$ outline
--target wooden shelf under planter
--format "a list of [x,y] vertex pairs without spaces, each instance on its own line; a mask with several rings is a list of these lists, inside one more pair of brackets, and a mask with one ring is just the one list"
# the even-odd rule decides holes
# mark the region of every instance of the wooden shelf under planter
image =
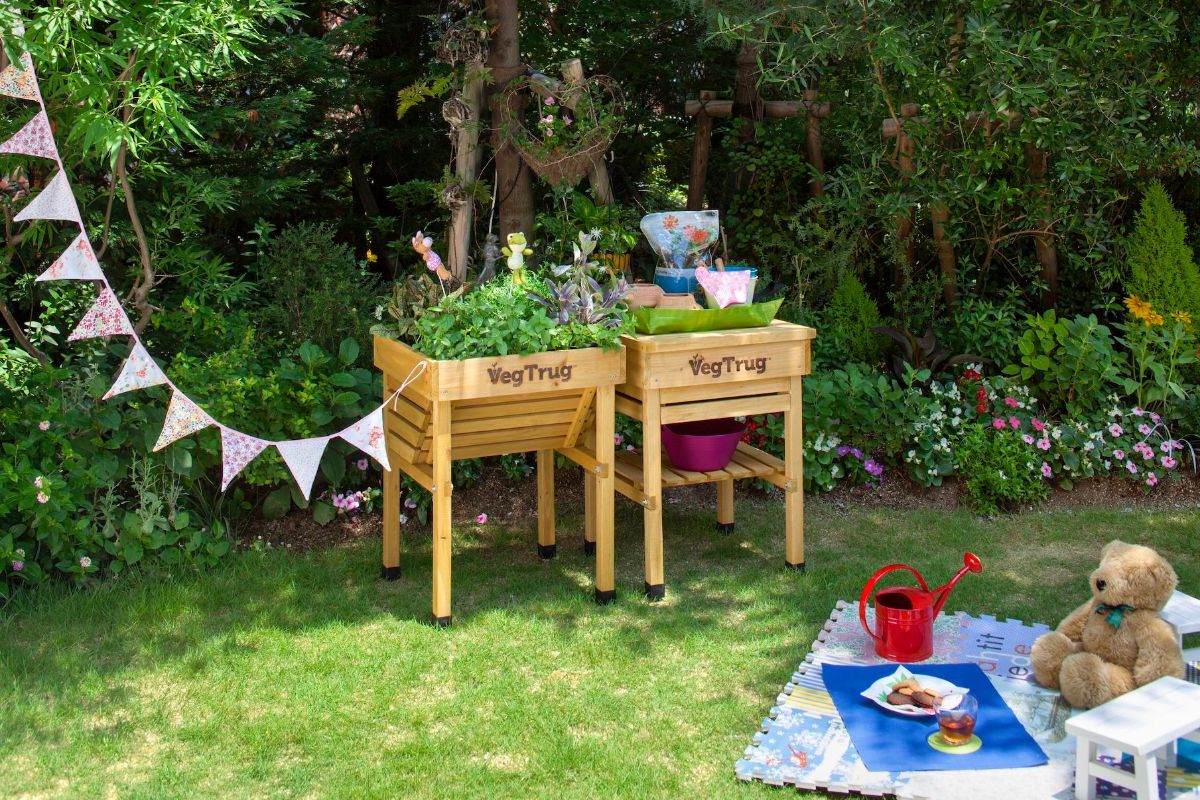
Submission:
[[[734,525],[733,480],[759,477],[784,489],[786,507],[785,562],[790,569],[804,569],[803,510],[802,377],[811,371],[811,341],[817,334],[812,328],[776,321],[765,327],[722,331],[626,337],[626,379],[617,387],[616,410],[643,423],[643,450],[636,453],[624,451],[617,455],[615,489],[644,507],[645,591],[652,600],[665,595],[662,528],[662,491],[665,486],[717,483],[717,525],[727,531]],[[780,459],[741,442],[730,464],[721,470],[705,472],[682,471],[663,458],[661,424],[771,413],[784,414],[785,459]]]
[[530,451],[537,451],[539,555],[553,557],[555,550],[553,456],[556,451],[583,467],[591,485],[599,487],[600,495],[589,502],[587,523],[596,556],[596,601],[608,602],[615,598],[612,500],[615,385],[625,378],[623,351],[594,348],[517,356],[448,360],[431,359],[398,341],[375,337],[375,365],[384,372],[384,398],[389,398],[423,361],[427,366],[385,410],[385,435],[392,471],[384,474],[383,575],[394,580],[400,574],[400,471],[406,474],[433,494],[433,618],[439,625],[451,622],[451,461]]

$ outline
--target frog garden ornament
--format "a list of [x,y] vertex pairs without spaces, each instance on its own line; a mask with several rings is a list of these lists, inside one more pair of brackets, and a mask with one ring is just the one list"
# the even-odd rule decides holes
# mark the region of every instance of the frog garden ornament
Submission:
[[507,266],[512,273],[513,283],[517,285],[524,285],[526,281],[525,270],[525,256],[532,255],[533,250],[528,247],[526,237],[523,232],[518,231],[507,234],[507,246],[500,250],[505,257]]

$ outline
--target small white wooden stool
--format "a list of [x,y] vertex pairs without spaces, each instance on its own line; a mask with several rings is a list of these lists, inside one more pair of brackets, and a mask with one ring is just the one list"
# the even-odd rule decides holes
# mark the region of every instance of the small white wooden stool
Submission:
[[[1103,705],[1067,720],[1066,731],[1076,736],[1075,796],[1080,800],[1093,800],[1096,796],[1096,779],[1101,778],[1136,792],[1138,800],[1159,800],[1158,771],[1160,754],[1165,756],[1168,765],[1173,764],[1178,740],[1200,741],[1200,686],[1172,677],[1164,677],[1117,698]],[[1099,745],[1116,749],[1134,756],[1134,774],[1096,762]]]
[[1175,631],[1181,650],[1183,647],[1183,636],[1189,634],[1200,633],[1200,599],[1188,595],[1176,589],[1160,615],[1169,623]]

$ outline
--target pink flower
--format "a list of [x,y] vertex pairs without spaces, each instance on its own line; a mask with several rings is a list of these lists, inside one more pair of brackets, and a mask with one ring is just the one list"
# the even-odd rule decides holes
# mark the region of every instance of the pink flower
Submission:
[[411,497],[407,497],[404,501],[404,507],[410,509],[416,509],[417,505]]
[[1140,407],[1135,407],[1131,412],[1136,416],[1143,416],[1146,412]]
[[47,420],[45,420],[40,422],[38,426],[41,431],[47,431],[51,427],[51,423]]
[[1139,471],[1137,465],[1131,461],[1127,461],[1126,466],[1127,470],[1132,474],[1136,474]]
[[1031,419],[1031,424],[1035,431],[1040,432],[1044,431],[1046,426],[1044,422],[1035,417]]
[[1022,438],[1024,442],[1028,445],[1032,445],[1035,441],[1033,436],[1029,434],[1025,434]]
[[1145,482],[1147,486],[1152,487],[1157,486],[1158,480],[1154,472],[1152,472],[1147,475]]
[[1160,415],[1152,412],[1149,416],[1152,422],[1157,425],[1161,420]]
[[480,524],[481,525],[487,523],[488,519],[488,515],[485,513],[480,513],[475,519],[476,524]]
[[1047,462],[1043,461],[1041,466],[1041,470],[1042,474],[1045,478],[1050,478],[1052,475],[1052,468]]
[[24,568],[24,562],[21,560],[13,560],[11,563],[11,567],[13,572],[21,572]]
[[1118,460],[1124,460],[1125,456],[1123,450],[1118,449],[1113,451],[1113,457]]
[[1111,436],[1115,437],[1119,437],[1123,434],[1123,430],[1121,426],[1115,423],[1111,424],[1108,429]]
[[366,458],[360,458],[356,463],[357,468],[361,471],[365,471],[368,469],[369,463]]
[[1037,447],[1044,451],[1048,451],[1051,446],[1051,441],[1047,438],[1043,437],[1043,438],[1037,441]]
[[540,119],[541,125],[552,125],[554,121],[554,116],[546,116]]
[[1151,426],[1145,423],[1138,424],[1138,431],[1143,435],[1149,435],[1152,429]]
[[636,452],[636,447],[631,444],[626,446],[626,450],[632,452]]
[[44,480],[43,476],[39,476],[34,479],[34,484],[36,488],[40,489],[44,488]]
[[49,499],[48,495],[44,492],[37,492],[36,498],[38,503],[43,504],[47,503]]
[[1002,418],[996,417],[993,422],[993,427],[997,430],[1004,430],[1006,425],[1005,420]]
[[1017,408],[1019,404],[1017,399],[1011,396],[1007,396],[1003,402],[1011,408]]
[[622,436],[619,434],[614,434],[614,444],[619,447],[622,443]]
[[1017,430],[1020,426],[1020,422],[1018,418],[1014,416],[1010,416],[1008,420],[1010,426],[1013,430]]
[[553,106],[556,102],[554,97],[549,96],[544,99],[544,105],[549,106]]
[[1171,456],[1167,455],[1162,457],[1161,462],[1163,467],[1167,469],[1173,469],[1177,465],[1177,461]]

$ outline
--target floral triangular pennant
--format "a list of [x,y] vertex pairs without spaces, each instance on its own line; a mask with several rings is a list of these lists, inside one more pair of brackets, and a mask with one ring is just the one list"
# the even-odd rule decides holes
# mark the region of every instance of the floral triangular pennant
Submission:
[[265,449],[269,446],[270,442],[250,436],[224,426],[220,426],[222,449],[223,472],[221,490],[224,491],[236,476]]
[[38,100],[38,95],[28,54],[23,54],[21,58],[21,66],[11,64],[0,72],[0,94],[26,100]]
[[81,233],[70,246],[51,266],[34,280],[38,281],[69,280],[103,280],[104,277],[92,248],[86,237]]
[[308,499],[326,446],[331,437],[326,437],[278,442],[275,445],[287,465],[306,500]]
[[82,225],[77,207],[68,181],[64,172],[59,171],[55,176],[29,204],[14,217],[14,221],[23,221],[40,219],[74,221]]
[[169,405],[162,430],[152,451],[158,451],[180,439],[204,429],[214,423],[211,417],[181,392],[175,390]]
[[119,301],[111,289],[105,287],[101,291],[96,301],[69,336],[68,341],[75,341],[97,337],[119,335],[134,335],[134,330]]
[[356,423],[340,432],[339,436],[343,439],[372,457],[386,470],[390,470],[386,449],[382,406]]
[[29,155],[48,159],[57,160],[57,152],[54,140],[45,112],[40,110],[30,121],[8,140],[0,144],[0,153],[12,153]]
[[120,374],[110,389],[102,398],[106,400],[122,393],[168,383],[167,378],[145,349],[140,343],[136,343],[124,364]]

